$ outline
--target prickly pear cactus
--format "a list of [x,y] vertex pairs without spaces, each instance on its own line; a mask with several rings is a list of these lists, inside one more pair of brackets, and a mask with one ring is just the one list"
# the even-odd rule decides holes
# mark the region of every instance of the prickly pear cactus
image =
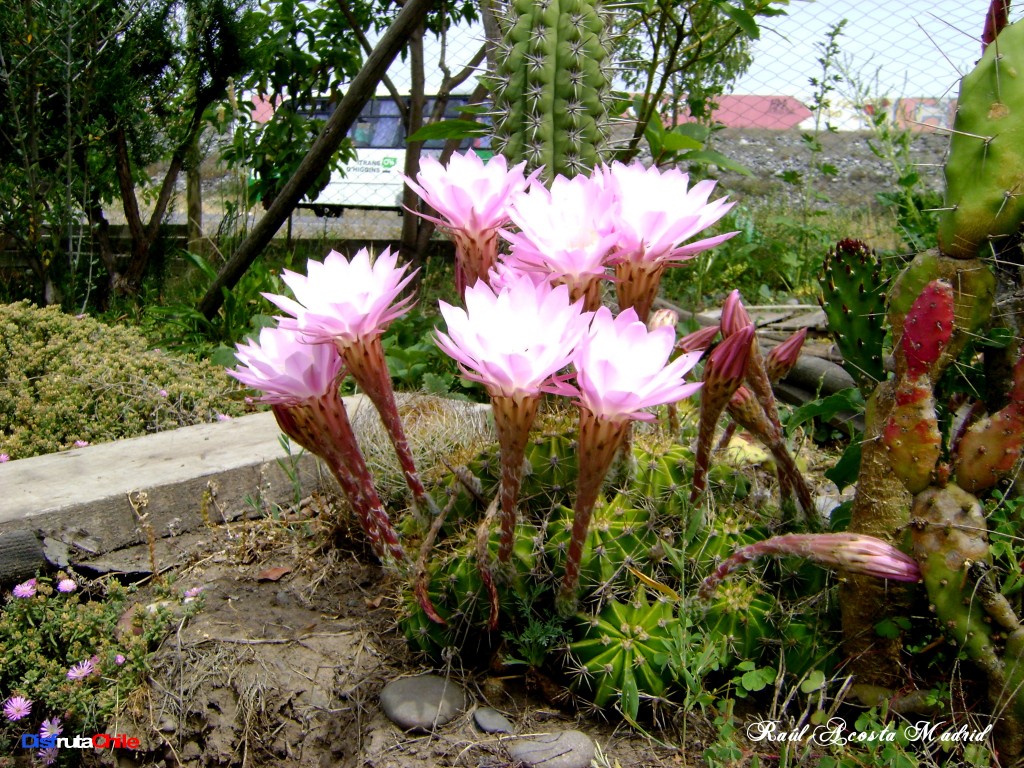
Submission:
[[885,335],[884,320],[885,293],[880,260],[863,241],[848,239],[839,242],[826,257],[820,283],[822,292],[820,302],[828,321],[828,327],[842,355],[844,368],[852,376],[863,393],[867,394],[884,376],[882,349]]
[[544,168],[548,178],[560,175],[571,177],[591,169],[600,162],[602,150],[607,142],[608,116],[606,105],[610,100],[612,82],[606,23],[597,0],[513,0],[504,23],[504,33],[498,71],[494,83],[494,148],[513,162],[526,161],[529,169]]
[[640,591],[630,604],[613,599],[596,616],[582,616],[578,639],[570,644],[569,651],[576,661],[580,686],[596,706],[603,707],[617,699],[622,712],[635,721],[642,698],[665,696],[671,676],[664,671],[670,646],[672,624],[676,621],[672,604],[659,599],[650,604]]
[[940,218],[938,235],[941,253],[956,258],[974,258],[988,249],[990,240],[1006,237],[1016,232],[1024,218],[1024,152],[1020,151],[1024,143],[1024,23],[1018,22],[1003,29],[993,44],[989,44],[975,68],[962,79],[955,122],[945,169],[946,185],[945,205],[948,209]]

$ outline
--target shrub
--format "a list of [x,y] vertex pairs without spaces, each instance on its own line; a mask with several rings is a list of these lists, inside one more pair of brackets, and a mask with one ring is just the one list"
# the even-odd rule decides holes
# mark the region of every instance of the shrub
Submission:
[[0,452],[13,459],[70,449],[78,441],[97,443],[216,420],[221,415],[243,414],[242,390],[214,365],[147,349],[145,338],[128,328],[108,326],[89,317],[64,315],[57,307],[38,308],[28,302],[0,305]]

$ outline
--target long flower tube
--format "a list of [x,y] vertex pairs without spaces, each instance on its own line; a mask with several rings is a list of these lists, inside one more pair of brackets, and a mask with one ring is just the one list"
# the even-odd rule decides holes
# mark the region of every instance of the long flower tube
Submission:
[[850,572],[903,582],[916,582],[922,578],[920,568],[914,559],[886,542],[872,536],[850,533],[832,533],[828,534],[791,534],[778,536],[739,548],[723,561],[702,583],[698,593],[701,599],[709,599],[719,584],[742,565],[764,555],[805,557],[818,563]]
[[306,341],[313,343],[331,342],[335,345],[356,382],[376,408],[395,451],[421,521],[424,511],[437,515],[436,503],[427,493],[418,473],[399,413],[380,337],[391,321],[407,312],[412,297],[398,298],[415,273],[406,274],[407,265],[397,266],[397,255],[386,248],[372,261],[368,249],[361,249],[350,260],[333,250],[322,262],[308,260],[306,276],[285,269],[281,277],[293,292],[296,299],[274,294],[264,294],[266,298],[290,315],[281,322],[282,327],[298,331]]
[[685,381],[684,377],[698,361],[701,353],[686,353],[669,362],[675,343],[675,330],[667,326],[648,329],[631,307],[613,318],[608,308],[603,307],[594,314],[590,332],[577,349],[573,362],[576,373],[574,386],[566,381],[557,382],[552,391],[577,397],[580,410],[578,450],[579,473],[573,523],[562,582],[556,603],[559,612],[566,616],[575,611],[581,558],[594,507],[606,474],[633,420],[652,420],[655,416],[644,409],[678,401],[695,393],[702,385]]

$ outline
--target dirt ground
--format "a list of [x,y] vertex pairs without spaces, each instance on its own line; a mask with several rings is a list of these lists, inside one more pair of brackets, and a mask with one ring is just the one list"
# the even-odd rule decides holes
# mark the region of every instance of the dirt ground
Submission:
[[[116,755],[119,768],[229,766],[299,768],[411,768],[445,766],[513,766],[501,737],[483,734],[473,724],[472,709],[431,735],[407,735],[385,717],[377,702],[381,688],[390,680],[431,670],[412,656],[397,628],[397,577],[374,565],[366,552],[343,547],[326,554],[314,552],[306,521],[247,521],[216,526],[161,542],[157,563],[180,589],[203,587],[203,608],[173,630],[156,653],[151,684],[125,706],[115,731],[141,738],[143,750]],[[548,702],[516,672],[467,670],[453,667],[433,671],[452,676],[467,689],[476,706],[490,705],[506,715],[519,734],[578,728],[593,737],[610,766],[638,768],[704,764],[699,755],[711,731],[699,715],[675,713],[658,733],[664,747],[621,724],[583,716],[571,702]],[[144,547],[122,553],[125,561],[149,559]],[[142,589],[139,602],[146,604],[148,589]]]

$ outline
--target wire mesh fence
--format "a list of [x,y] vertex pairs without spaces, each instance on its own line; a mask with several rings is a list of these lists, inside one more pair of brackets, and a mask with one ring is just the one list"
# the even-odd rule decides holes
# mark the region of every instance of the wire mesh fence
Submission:
[[[883,0],[793,0],[785,15],[762,20],[760,39],[751,44],[751,66],[718,100],[712,120],[732,129],[792,133],[828,127],[841,131],[864,131],[880,109],[897,125],[916,131],[939,131],[952,125],[959,76],[969,70],[981,53],[980,39],[989,0],[905,0],[898,4]],[[283,235],[331,241],[338,238],[398,239],[401,229],[398,205],[404,154],[402,140],[391,146],[363,146],[347,177],[338,175],[316,203],[295,213]],[[482,26],[458,26],[442,40],[426,40],[427,94],[438,92],[442,70],[456,71],[470,62],[484,41]],[[409,92],[408,61],[399,59],[388,74],[400,91]],[[358,141],[377,118],[369,114],[387,99],[381,98],[354,127],[351,134]],[[213,213],[205,229],[215,232],[217,217]],[[835,44],[835,54],[826,57],[826,46],[831,38]],[[832,82],[832,91],[822,94],[821,82]],[[343,217],[333,218],[317,214],[343,212]],[[344,205],[331,206],[333,200],[344,200]]]

